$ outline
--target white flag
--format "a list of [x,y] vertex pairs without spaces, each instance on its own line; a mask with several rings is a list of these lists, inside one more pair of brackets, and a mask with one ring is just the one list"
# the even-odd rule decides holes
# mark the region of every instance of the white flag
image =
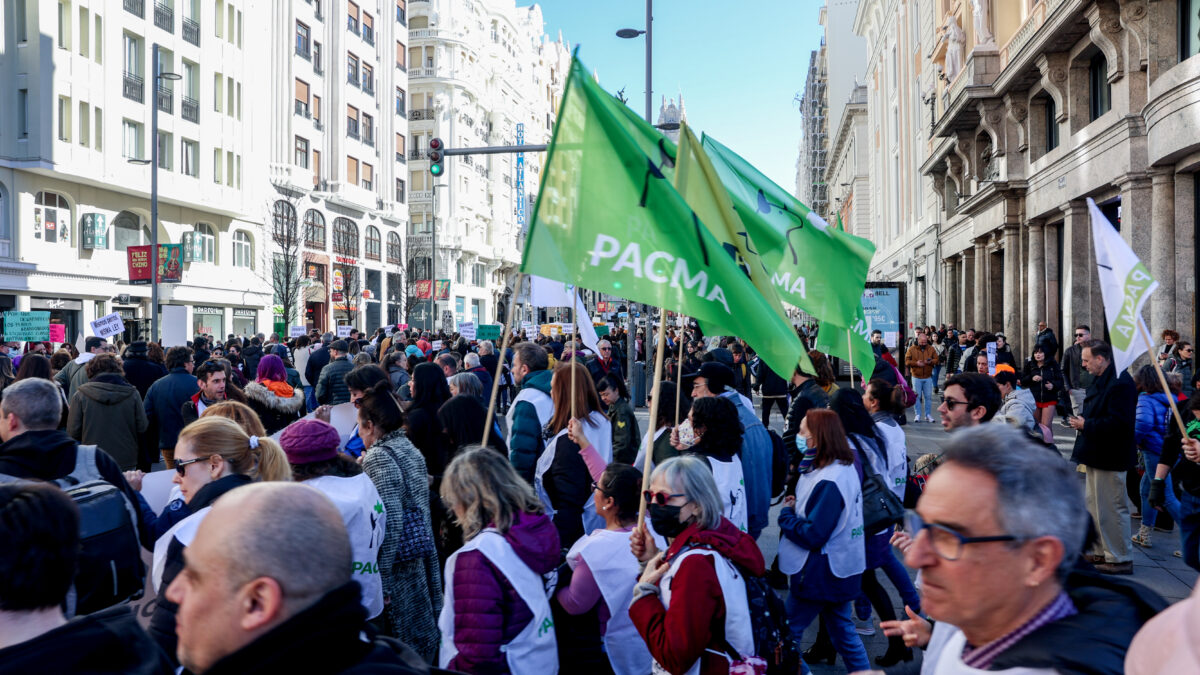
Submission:
[[1141,314],[1145,303],[1158,284],[1117,231],[1090,197],[1087,201],[1089,206],[1099,279],[1114,357],[1114,364],[1118,372],[1124,371],[1142,354],[1151,347],[1147,342],[1149,333]]
[[534,275],[530,275],[530,304],[539,307],[570,307],[574,310],[572,318],[578,326],[579,336],[585,346],[599,354],[598,338],[586,307],[573,286]]

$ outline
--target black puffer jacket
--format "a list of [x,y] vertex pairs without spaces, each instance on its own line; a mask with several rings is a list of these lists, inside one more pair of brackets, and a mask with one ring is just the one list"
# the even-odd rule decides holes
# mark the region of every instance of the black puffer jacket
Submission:
[[75,619],[66,624],[25,642],[0,650],[0,673],[121,673],[129,675],[165,675],[174,672],[171,662],[138,624],[128,606],[117,606]]
[[[1061,392],[1065,390],[1065,383],[1062,371],[1058,364],[1051,358],[1047,358],[1040,367],[1031,359],[1026,361],[1024,372],[1021,384],[1031,392],[1038,403],[1045,403],[1057,401]],[[1034,381],[1033,376],[1040,376],[1040,381]]]
[[333,405],[349,402],[350,398],[349,389],[345,382],[345,375],[353,369],[353,364],[345,356],[329,362],[320,372],[316,387],[316,397],[319,403]]

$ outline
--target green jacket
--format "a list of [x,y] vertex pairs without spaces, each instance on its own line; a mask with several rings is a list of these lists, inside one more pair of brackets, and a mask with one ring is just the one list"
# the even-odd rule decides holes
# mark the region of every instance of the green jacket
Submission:
[[112,376],[99,375],[105,380],[93,380],[80,386],[70,400],[67,428],[68,434],[81,444],[96,445],[109,454],[124,471],[136,468],[139,455],[139,434],[147,429],[148,421],[140,395],[135,387],[129,384],[119,384],[108,380]]
[[613,461],[628,464],[633,464],[636,459],[642,437],[639,426],[632,407],[627,399],[621,397],[609,407],[606,413],[611,423],[613,444]]

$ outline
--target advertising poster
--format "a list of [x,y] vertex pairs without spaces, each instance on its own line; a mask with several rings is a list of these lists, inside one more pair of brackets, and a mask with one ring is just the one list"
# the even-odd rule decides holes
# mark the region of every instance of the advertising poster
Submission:
[[896,348],[902,338],[904,327],[902,311],[904,299],[903,289],[898,283],[878,286],[868,285],[862,296],[863,307],[868,331],[881,330],[885,344],[889,349]]
[[438,279],[436,283],[436,300],[449,300],[450,281],[449,279]]
[[134,285],[148,285],[151,281],[151,246],[146,245],[142,246],[130,246],[127,250],[127,260],[129,276],[129,284]]
[[417,280],[415,288],[416,298],[420,300],[429,300],[431,297],[432,282],[429,280]]
[[182,244],[166,244],[159,247],[157,279],[159,283],[181,283],[182,271]]

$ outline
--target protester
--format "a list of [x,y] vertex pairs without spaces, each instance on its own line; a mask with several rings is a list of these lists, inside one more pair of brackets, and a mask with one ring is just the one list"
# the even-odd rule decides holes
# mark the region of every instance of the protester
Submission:
[[[68,395],[68,399],[72,398],[79,386],[86,384],[89,380],[85,370],[86,363],[98,355],[106,352],[106,340],[95,336],[88,336],[85,341],[85,351],[73,360],[56,375],[55,379]],[[8,372],[4,374],[8,382],[12,382],[11,366]],[[7,387],[7,382],[2,383]],[[4,360],[0,364],[8,361]]]
[[929,344],[928,335],[923,332],[917,335],[917,343],[909,347],[905,355],[905,363],[912,381],[912,387],[917,393],[918,397],[917,406],[914,412],[914,422],[922,422],[921,412],[924,408],[924,421],[932,423],[934,421],[931,414],[933,389],[936,383],[932,378],[933,369],[939,362],[938,354],[933,346]]
[[991,420],[1000,407],[1002,399],[999,389],[994,380],[986,374],[974,373],[961,373],[946,379],[941,405],[938,409],[944,430],[951,431],[977,425]]
[[1082,364],[1082,353],[1084,345],[1091,341],[1091,331],[1087,325],[1081,324],[1074,329],[1074,344],[1064,352],[1063,361],[1063,370],[1065,385],[1068,389],[1071,407],[1071,412],[1075,415],[1081,414],[1086,392],[1095,378]]
[[482,405],[486,404],[483,387],[479,379],[475,374],[468,372],[460,372],[447,379],[447,386],[452,397],[464,394],[472,397],[479,401]]
[[166,375],[168,371],[164,366],[151,360],[149,356],[149,346],[144,340],[133,341],[126,349],[123,358],[122,364],[126,380],[136,388],[141,399],[145,399],[151,386],[159,379]]
[[1040,344],[1034,348],[1029,360],[1025,364],[1022,385],[1030,390],[1036,403],[1037,423],[1049,428],[1053,420],[1058,402],[1066,389],[1061,368],[1044,346]]
[[316,395],[316,386],[319,382],[320,373],[330,360],[329,347],[333,340],[333,334],[327,331],[318,341],[312,345],[304,371],[305,378],[312,387],[312,391],[307,393],[309,397],[308,408],[315,409],[319,404]]
[[71,437],[85,445],[97,445],[111,456],[123,470],[135,469],[139,462],[139,435],[147,429],[148,421],[143,402],[136,388],[125,380],[121,362],[113,355],[101,354],[88,361],[85,367],[89,381],[78,387],[69,407],[67,430]]
[[1032,436],[1041,437],[1041,432],[1036,419],[1036,402],[1030,390],[1018,387],[1018,378],[1010,366],[998,366],[994,379],[1002,397],[1001,405],[992,419],[992,423],[1006,423]]
[[611,342],[606,339],[601,339],[597,344],[598,354],[587,363],[587,367],[593,379],[594,384],[598,386],[601,379],[608,375],[612,375],[616,378],[623,381],[624,377],[619,363],[613,356],[613,348]]
[[797,365],[791,377],[791,383],[794,388],[792,394],[792,401],[785,422],[785,430],[782,436],[785,447],[790,456],[797,457],[804,453],[804,449],[799,446],[798,441],[800,425],[808,411],[815,408],[828,408],[829,397],[817,383],[814,376],[804,371],[802,367]]
[[16,376],[15,381],[33,378],[43,379],[53,382],[59,389],[61,395],[63,415],[59,425],[59,429],[66,429],[69,412],[69,403],[65,393],[57,382],[53,380],[53,371],[50,360],[41,354],[28,354],[23,360]]
[[1164,365],[1164,369],[1171,373],[1178,374],[1181,380],[1181,389],[1183,394],[1189,398],[1193,395],[1196,389],[1197,377],[1200,373],[1196,370],[1194,365],[1195,361],[1194,357],[1195,347],[1188,341],[1179,341],[1176,345],[1176,354]]
[[560,557],[559,540],[553,522],[543,513],[539,499],[508,461],[492,450],[475,448],[463,452],[447,467],[440,495],[463,529],[466,542],[446,563],[445,592],[439,623],[441,634],[439,666],[467,673],[503,673],[545,675],[558,671],[554,626],[542,576],[554,570]]
[[393,392],[399,393],[402,389],[406,389],[411,378],[408,365],[408,358],[403,351],[398,350],[387,355],[383,361],[384,367],[389,376]]
[[1158,465],[1152,469],[1147,465],[1147,473],[1154,472],[1147,500],[1152,507],[1165,509],[1180,526],[1181,550],[1178,554],[1189,567],[1200,571],[1200,464],[1200,443],[1195,439],[1200,438],[1200,397],[1193,396],[1187,406],[1186,424],[1187,438],[1182,437],[1176,424],[1169,424]]
[[1059,343],[1052,329],[1050,329],[1045,321],[1039,321],[1036,328],[1035,341],[1035,349],[1041,348],[1048,361],[1054,361],[1057,357],[1059,350]]
[[643,495],[648,503],[648,518],[657,533],[667,538],[668,549],[660,552],[646,528],[636,529],[631,536],[631,552],[646,566],[634,589],[629,615],[656,663],[655,672],[661,669],[673,673],[729,673],[729,649],[747,657],[755,652],[744,575],[761,576],[766,572],[763,556],[752,538],[722,516],[724,506],[708,465],[698,457],[676,457],[657,466],[650,478],[650,489]]
[[379,552],[379,570],[386,606],[384,625],[387,633],[409,645],[427,661],[431,661],[438,647],[437,615],[440,610],[442,586],[431,511],[430,477],[425,460],[404,432],[404,416],[386,381],[378,383],[363,395],[358,404],[359,431],[366,447],[362,462],[364,472],[374,482],[388,517],[386,530]]
[[[438,420],[438,411],[451,397],[442,368],[436,364],[423,363],[416,366],[410,384],[413,401],[412,405],[408,408],[406,426],[408,437],[422,454],[431,475],[439,477],[447,464],[447,458],[449,454],[448,441]],[[437,521],[435,513],[435,527]]]
[[733,389],[746,398],[751,398],[752,388],[752,372],[748,362],[744,347],[739,343],[735,343],[730,346],[733,361],[732,368],[734,374]]
[[1163,452],[1164,440],[1171,425],[1170,404],[1152,365],[1146,365],[1139,370],[1134,381],[1138,392],[1135,414],[1134,440],[1145,471],[1139,483],[1139,491],[1141,510],[1141,523],[1137,533],[1132,536],[1132,542],[1143,548],[1152,548],[1151,536],[1158,518],[1158,511],[1149,504],[1149,494],[1155,471]]
[[551,391],[552,372],[548,371],[548,359],[545,351],[533,343],[523,342],[513,346],[512,374],[519,390],[507,414],[508,445],[511,463],[518,473],[532,485],[534,480],[535,466],[544,447],[542,439],[542,427],[549,422],[555,411]]
[[[382,506],[381,498],[373,482],[356,462],[346,454],[338,452],[341,437],[332,425],[316,419],[302,419],[291,424],[279,435],[279,442],[292,468],[292,479],[297,482],[304,482],[320,491],[337,506],[350,539],[353,556],[352,575],[362,588],[362,600],[369,619],[377,616],[384,610],[384,599],[378,558],[388,516],[399,518],[399,513],[389,514]],[[263,357],[259,364],[260,373],[268,359],[279,358],[271,354]]]
[[608,374],[598,380],[597,387],[599,398],[606,408],[605,412],[610,422],[614,461],[626,464],[632,464],[636,458],[640,448],[642,437],[640,427],[629,401],[629,394],[622,379],[612,374]]
[[1160,364],[1163,364],[1176,356],[1176,344],[1180,339],[1180,335],[1177,331],[1170,329],[1164,329],[1161,334],[1163,344],[1157,347],[1155,353],[1155,357]]
[[770,428],[770,416],[772,408],[777,408],[786,420],[789,411],[788,402],[788,383],[776,373],[764,362],[760,361],[757,367],[757,385],[762,400],[761,405],[763,427]]
[[215,360],[208,360],[193,370],[199,390],[183,403],[180,409],[181,418],[184,426],[188,425],[197,420],[207,407],[226,399],[226,391],[228,383],[227,374],[223,364]]
[[[166,355],[166,366],[169,373],[150,387],[144,402],[145,413],[151,428],[158,427],[158,449],[168,469],[174,467],[174,450],[179,432],[184,424],[182,413],[183,406],[198,390],[198,380],[192,373],[193,369],[192,352],[188,347],[177,346],[169,349]],[[158,459],[157,454],[142,468],[148,471],[149,465]]]
[[[328,346],[329,362],[321,368],[315,392],[317,402],[323,405],[336,405],[350,401],[350,395],[344,381],[344,376],[355,367],[347,357],[348,348],[346,341],[342,340],[335,340]],[[310,367],[316,355],[313,354],[310,358]]]
[[58,487],[41,482],[23,481],[0,485],[0,605],[0,670],[9,673],[52,673],[56,674],[117,673],[155,674],[172,672],[171,663],[136,621],[128,606],[120,605],[68,621],[61,607],[66,606],[80,558],[80,513],[74,502]]

